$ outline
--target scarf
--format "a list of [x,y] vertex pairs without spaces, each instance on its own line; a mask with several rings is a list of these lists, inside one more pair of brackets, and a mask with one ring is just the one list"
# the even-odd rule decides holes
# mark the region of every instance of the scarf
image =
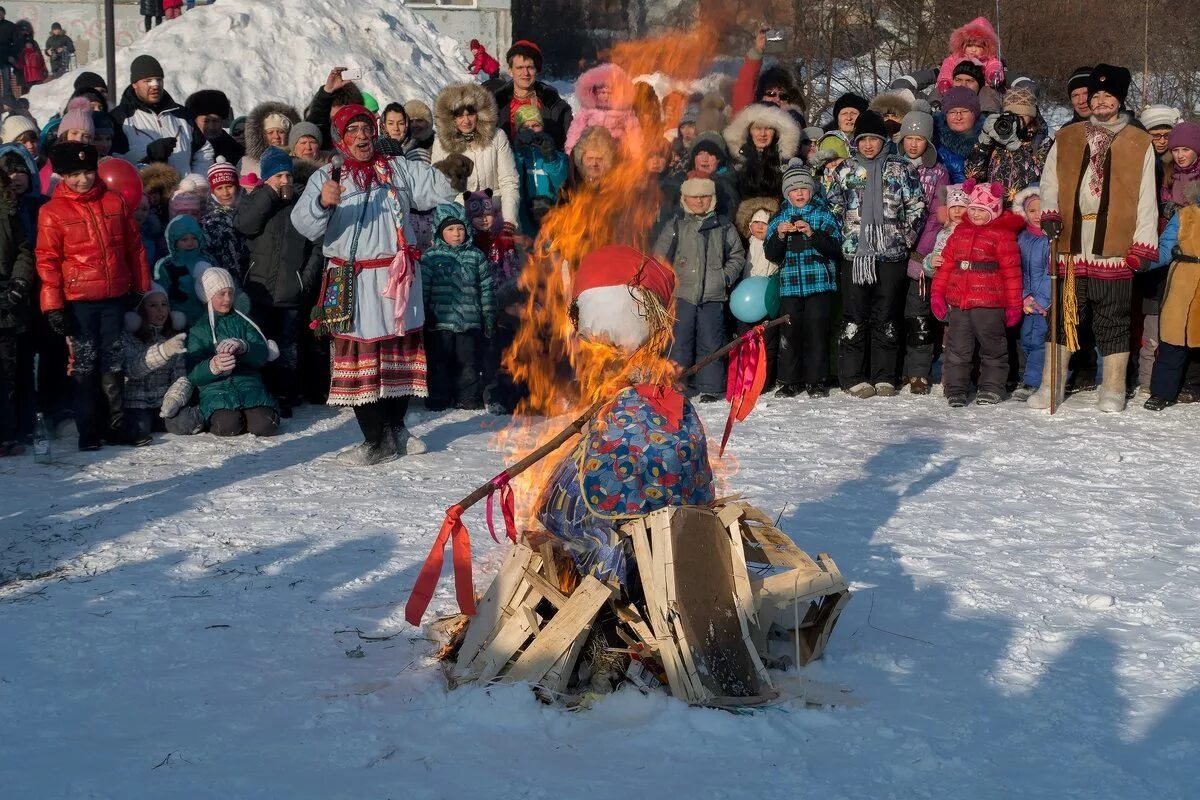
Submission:
[[884,238],[883,192],[884,188],[883,173],[887,156],[882,153],[870,160],[856,154],[853,159],[856,168],[866,172],[866,181],[861,194],[858,246],[853,259],[852,281],[857,285],[873,285],[876,281],[876,260]]
[[1185,207],[1190,204],[1190,200],[1185,196],[1185,189],[1192,183],[1200,179],[1200,159],[1197,159],[1192,165],[1186,168],[1182,168],[1175,164],[1173,171],[1169,199],[1180,207]]
[[1104,163],[1116,134],[1112,131],[1103,126],[1089,122],[1087,126],[1086,134],[1091,172],[1088,189],[1094,196],[1100,197],[1103,192],[1105,170]]

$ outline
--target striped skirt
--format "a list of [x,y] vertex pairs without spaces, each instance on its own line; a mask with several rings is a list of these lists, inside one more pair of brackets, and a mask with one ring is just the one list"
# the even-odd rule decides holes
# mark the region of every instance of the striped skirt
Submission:
[[408,335],[367,342],[334,336],[331,382],[327,403],[334,406],[358,406],[372,403],[384,398],[410,396],[427,397],[427,367],[422,332],[418,331]]

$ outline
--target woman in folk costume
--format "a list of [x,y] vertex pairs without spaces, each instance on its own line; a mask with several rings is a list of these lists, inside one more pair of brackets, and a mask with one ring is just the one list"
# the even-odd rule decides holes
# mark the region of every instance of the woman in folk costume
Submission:
[[339,455],[339,460],[351,465],[371,465],[403,455],[423,453],[426,446],[403,426],[410,396],[426,396],[426,360],[421,330],[423,324],[422,287],[409,243],[413,240],[409,219],[412,208],[427,208],[454,201],[455,193],[446,178],[432,166],[376,153],[374,143],[377,132],[376,116],[359,104],[341,107],[330,124],[334,142],[345,163],[325,165],[313,175],[292,212],[293,226],[308,239],[321,242],[327,263],[320,299],[321,311],[317,324],[327,326],[335,341],[329,404],[354,407],[365,442]]

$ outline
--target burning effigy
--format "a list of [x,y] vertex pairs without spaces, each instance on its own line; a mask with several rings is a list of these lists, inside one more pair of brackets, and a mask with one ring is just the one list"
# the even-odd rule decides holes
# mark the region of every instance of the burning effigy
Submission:
[[[450,508],[406,606],[406,619],[419,626],[433,595],[449,544],[460,614],[433,623],[450,683],[527,682],[546,700],[575,705],[629,683],[645,691],[660,689],[692,704],[720,707],[758,706],[786,696],[771,679],[770,668],[801,666],[821,655],[850,593],[838,567],[826,553],[811,559],[777,528],[767,514],[724,490],[729,474],[723,458],[713,459],[701,419],[681,388],[689,376],[713,361],[728,358],[730,411],[719,450],[723,453],[733,425],[751,412],[764,381],[763,333],[772,323],[761,324],[685,372],[666,357],[672,339],[675,278],[671,265],[648,255],[646,238],[658,209],[641,164],[630,157],[616,162],[602,181],[575,186],[570,202],[549,211],[520,280],[526,298],[519,333],[504,362],[529,395],[497,444],[513,456],[512,465]],[[509,548],[493,581],[480,598],[473,589],[470,542],[462,514],[485,498],[490,531],[497,499]],[[648,72],[645,53],[674,54],[681,64],[700,69],[714,34],[702,28],[650,47],[614,50],[614,59],[632,76]],[[555,418],[572,415],[571,424],[551,436]]]

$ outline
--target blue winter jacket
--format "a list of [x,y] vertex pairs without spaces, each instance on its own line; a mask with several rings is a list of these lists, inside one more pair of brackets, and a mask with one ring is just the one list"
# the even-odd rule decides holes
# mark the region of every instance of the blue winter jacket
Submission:
[[546,159],[538,146],[531,145],[518,146],[513,150],[520,183],[519,228],[526,235],[536,235],[538,228],[534,223],[531,209],[533,198],[539,198],[551,205],[557,202],[560,190],[566,182],[569,174],[569,161],[563,151],[555,151],[553,159]]
[[1051,281],[1049,273],[1050,239],[1044,235],[1035,235],[1026,229],[1021,231],[1018,237],[1018,244],[1021,256],[1022,272],[1022,297],[1033,296],[1034,300],[1044,309],[1049,309],[1051,301]]
[[965,179],[966,161],[970,155],[982,131],[983,119],[981,114],[977,119],[973,130],[968,133],[956,133],[949,128],[943,113],[934,114],[935,132],[935,144],[939,159],[946,167],[950,175],[950,181],[954,184],[962,183]]

